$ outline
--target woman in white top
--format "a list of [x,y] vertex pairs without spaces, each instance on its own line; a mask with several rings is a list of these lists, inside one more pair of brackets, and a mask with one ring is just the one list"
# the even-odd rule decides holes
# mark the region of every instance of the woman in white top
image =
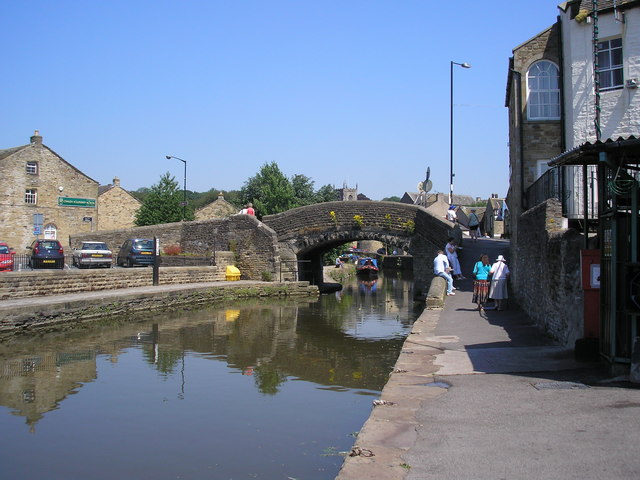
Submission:
[[507,282],[510,272],[503,255],[499,255],[491,268],[490,273],[492,275],[489,296],[490,298],[495,300],[497,310],[503,310],[503,300],[508,299]]

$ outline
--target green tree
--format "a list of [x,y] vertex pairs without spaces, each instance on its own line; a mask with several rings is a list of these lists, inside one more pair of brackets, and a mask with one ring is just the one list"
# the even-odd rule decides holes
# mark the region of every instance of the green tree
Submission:
[[[136,213],[135,224],[139,226],[176,222],[182,220],[183,214],[183,208],[181,204],[183,197],[183,192],[179,187],[175,179],[168,172],[161,176],[157,184],[152,185],[141,206]],[[186,220],[193,220],[193,212],[192,208],[186,208]]]
[[290,181],[281,171],[275,161],[270,163],[265,163],[257,174],[246,181],[241,191],[242,195],[243,203],[253,202],[256,213],[259,217],[267,215],[283,212],[296,206],[296,201],[294,189]]
[[326,202],[337,201],[338,197],[334,186],[327,184],[318,189],[315,194],[315,203],[321,203]]
[[296,206],[304,206],[316,203],[316,197],[313,189],[314,185],[314,181],[302,174],[296,174],[291,178],[291,182],[294,192],[296,202]]
[[399,202],[401,201],[401,198],[397,196],[393,196],[389,197],[386,197],[382,199],[382,201]]

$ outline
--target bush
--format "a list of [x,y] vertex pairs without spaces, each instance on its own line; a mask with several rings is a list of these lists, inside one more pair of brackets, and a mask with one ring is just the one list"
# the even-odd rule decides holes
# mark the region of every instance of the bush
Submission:
[[179,255],[183,252],[182,251],[181,247],[178,245],[169,245],[164,248],[164,254],[167,255],[172,256]]

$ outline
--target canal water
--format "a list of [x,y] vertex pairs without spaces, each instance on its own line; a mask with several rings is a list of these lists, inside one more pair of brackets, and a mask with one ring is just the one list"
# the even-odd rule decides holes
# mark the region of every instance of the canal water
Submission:
[[0,344],[0,478],[40,480],[75,479],[286,479],[305,480],[334,478],[388,378],[405,338],[422,309],[413,302],[412,281],[394,273],[369,282],[354,280],[340,292],[315,299],[295,300],[257,300],[187,311],[146,315],[133,322],[110,321],[89,328],[34,338],[16,339]]

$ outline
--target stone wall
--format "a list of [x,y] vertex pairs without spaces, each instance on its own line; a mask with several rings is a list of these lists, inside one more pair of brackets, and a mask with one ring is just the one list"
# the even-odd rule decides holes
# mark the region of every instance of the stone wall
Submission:
[[202,221],[178,222],[118,230],[94,232],[90,234],[74,235],[70,237],[71,247],[78,247],[82,241],[95,240],[106,242],[116,256],[121,246],[127,238],[149,238],[158,237],[162,250],[169,245],[179,245],[183,252],[199,255],[210,255],[215,251],[217,256],[220,251],[233,252],[234,256],[233,264],[240,269],[242,279],[261,280],[265,271],[274,279],[279,273],[279,252],[275,233],[255,217],[248,215],[235,215],[225,219],[214,219]]
[[549,200],[524,213],[520,221],[520,242],[511,244],[512,256],[511,270],[518,275],[512,275],[512,291],[518,302],[531,318],[551,336],[564,344],[572,346],[576,339],[582,337],[583,325],[583,301],[580,276],[580,251],[583,240],[581,235],[573,229],[565,230],[561,228],[562,223],[561,204],[556,200]]
[[284,297],[317,299],[319,289],[304,282],[273,283],[263,282],[222,282],[215,285],[183,285],[160,290],[121,292],[111,296],[70,299],[58,299],[54,297],[44,305],[23,304],[18,306],[8,306],[0,304],[0,339],[23,333],[41,333],[79,327],[83,324],[102,320],[124,322],[131,320],[140,320],[141,316],[152,315],[154,311],[187,308],[193,308],[198,305],[209,305],[232,300],[268,297]]
[[237,213],[240,210],[225,200],[222,194],[219,194],[218,198],[214,201],[202,207],[195,211],[195,220],[206,220],[214,218],[225,218]]
[[[149,286],[153,285],[153,269],[149,267],[135,267],[130,269],[52,270],[40,270],[32,272],[4,273],[0,277],[0,300],[5,300],[17,298],[36,297],[94,291]],[[226,265],[232,260],[231,256],[220,256],[218,266],[196,267],[159,267],[159,284],[164,285],[224,281],[226,273]]]

